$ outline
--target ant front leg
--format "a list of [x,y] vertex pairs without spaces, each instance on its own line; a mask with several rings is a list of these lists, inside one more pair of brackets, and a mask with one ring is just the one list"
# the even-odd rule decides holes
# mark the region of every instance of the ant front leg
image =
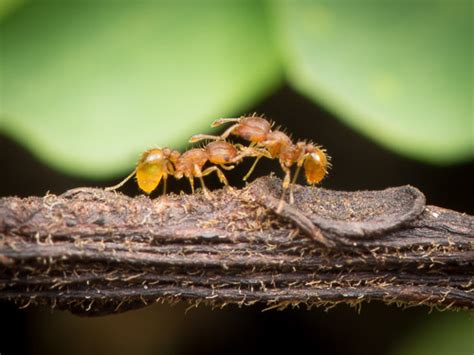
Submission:
[[221,138],[220,136],[204,134],[195,134],[197,135],[193,135],[188,141],[190,143],[195,143],[204,140],[220,140]]
[[[188,142],[191,143],[196,143],[196,142],[208,139],[211,140],[224,140],[238,127],[238,123],[228,128],[222,135],[218,136],[214,135],[202,134],[193,135],[189,140]],[[211,127],[216,127],[221,124],[219,124],[215,126],[214,125]],[[216,120],[213,124],[217,122]]]
[[192,194],[194,194],[195,191],[194,186],[194,180],[193,176],[189,176],[188,179],[190,183],[191,189]]
[[239,118],[221,118],[219,119],[218,119],[213,122],[212,121],[211,127],[215,127],[214,128],[226,123],[232,122],[236,122],[238,123],[242,120]]
[[196,164],[194,164],[194,170],[195,176],[197,176],[199,178],[203,192],[204,195],[206,199],[211,199],[211,197],[206,186],[204,181],[203,176],[210,174],[208,173],[207,172],[208,169],[207,169],[203,172],[200,167]]

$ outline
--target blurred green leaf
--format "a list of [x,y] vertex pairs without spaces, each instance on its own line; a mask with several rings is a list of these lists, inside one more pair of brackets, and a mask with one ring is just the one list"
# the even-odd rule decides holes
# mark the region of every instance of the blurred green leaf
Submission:
[[366,2],[350,1],[275,1],[272,8],[276,20],[277,36],[289,78],[293,85],[317,102],[321,102],[339,115],[341,119],[385,146],[412,157],[435,163],[444,163],[466,160],[474,155],[473,85],[472,4],[471,0],[395,1]]
[[411,331],[409,336],[399,342],[393,352],[394,355],[408,355],[412,354],[421,355],[439,355],[452,354],[461,355],[463,354],[470,355],[474,354],[474,319],[471,314],[462,312],[458,313],[448,312],[436,313],[430,316],[428,320],[421,322],[419,326]]
[[281,80],[280,63],[271,43],[263,7],[259,1],[224,2],[167,2],[151,1],[127,2],[39,1],[28,3],[5,19],[0,27],[2,42],[0,128],[16,138],[44,160],[62,170],[83,175],[101,177],[132,167],[138,153],[155,144],[179,147],[194,133],[208,129],[210,120],[228,113],[238,111],[269,93]]
[[27,0],[4,0],[0,1],[0,21],[1,21],[26,1]]

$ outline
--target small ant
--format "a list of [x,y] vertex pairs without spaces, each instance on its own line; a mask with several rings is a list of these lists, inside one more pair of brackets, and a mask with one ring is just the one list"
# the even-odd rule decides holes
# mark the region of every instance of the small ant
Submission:
[[[256,159],[249,171],[244,177],[244,182],[250,176],[259,160],[263,157],[274,159],[278,158],[282,169],[285,173],[283,184],[284,191],[290,186],[290,203],[294,202],[292,186],[296,182],[301,166],[304,169],[307,182],[312,185],[318,183],[326,176],[327,172],[331,165],[324,149],[314,144],[301,141],[294,144],[289,136],[285,133],[279,130],[271,131],[272,124],[263,117],[254,114],[251,116],[243,116],[239,118],[222,118],[213,122],[211,126],[216,127],[229,122],[235,122],[222,135],[217,136],[202,134],[195,135],[191,137],[190,142],[195,142],[205,139],[224,140],[231,134],[235,135],[250,142],[248,149],[257,149],[252,152],[252,156],[256,156]],[[291,182],[291,168],[295,163],[297,167],[296,171]]]
[[[257,154],[254,150],[248,150],[243,147],[239,150],[233,145],[225,141],[214,141],[201,148],[194,148],[187,151],[182,154],[178,151],[167,148],[155,148],[145,151],[140,158],[136,168],[126,178],[116,185],[106,188],[107,191],[115,190],[121,187],[131,178],[135,175],[140,189],[146,193],[149,194],[155,190],[163,178],[163,194],[166,194],[166,184],[168,175],[173,175],[176,179],[180,179],[184,176],[189,180],[193,194],[194,192],[194,178],[196,177],[200,179],[203,190],[206,197],[210,197],[206,188],[203,177],[215,172],[222,183],[227,186],[228,182],[224,174],[218,166],[225,170],[230,170],[234,168],[234,165],[226,165],[240,163],[244,157]],[[208,161],[214,165],[203,170],[204,166]]]
[[166,184],[168,175],[173,175],[175,171],[174,165],[181,154],[180,152],[166,148],[161,148],[157,148],[149,149],[142,154],[137,164],[137,167],[123,180],[119,183],[104,190],[111,191],[118,189],[122,186],[135,175],[139,188],[147,194],[149,194],[157,188],[163,178],[163,194],[166,194]]

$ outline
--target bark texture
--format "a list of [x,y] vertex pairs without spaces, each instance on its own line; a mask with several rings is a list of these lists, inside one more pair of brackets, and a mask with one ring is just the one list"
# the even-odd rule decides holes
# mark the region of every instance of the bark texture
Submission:
[[0,299],[13,301],[24,307],[33,304],[45,304],[85,315],[107,314],[141,307],[154,302],[186,300],[195,305],[203,302],[218,306],[234,303],[244,305],[260,302],[273,309],[303,303],[309,306],[332,306],[342,302],[354,305],[373,300],[410,306],[423,305],[445,309],[474,309],[474,217],[426,204],[424,196],[417,188],[405,186],[378,191],[343,192],[300,186],[295,186],[295,204],[278,209],[281,192],[281,181],[273,177],[263,177],[241,190],[227,188],[213,192],[209,201],[200,192],[193,195],[170,195],[154,199],[143,196],[131,198],[118,193],[89,188],[71,190],[60,196],[50,195],[22,199],[10,197],[0,199]]

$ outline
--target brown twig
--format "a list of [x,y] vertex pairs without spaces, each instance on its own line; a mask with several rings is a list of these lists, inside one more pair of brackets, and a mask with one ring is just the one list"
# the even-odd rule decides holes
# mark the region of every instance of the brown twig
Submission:
[[212,200],[207,200],[199,193],[192,195],[171,195],[154,199],[143,196],[133,198],[99,189],[75,189],[60,196],[50,195],[23,199],[12,197],[0,199],[0,299],[15,301],[21,305],[46,304],[86,315],[107,314],[144,306],[157,301],[189,300],[193,305],[202,302],[214,305],[266,303],[269,308],[280,308],[301,303],[329,307],[342,302],[356,305],[363,301],[378,300],[389,303],[459,309],[474,309],[474,217],[433,206],[426,206],[423,194],[413,187],[406,186],[378,191],[339,192],[300,186],[295,187],[295,204],[278,209],[281,181],[270,176],[257,180],[241,191],[228,188],[212,192]]

